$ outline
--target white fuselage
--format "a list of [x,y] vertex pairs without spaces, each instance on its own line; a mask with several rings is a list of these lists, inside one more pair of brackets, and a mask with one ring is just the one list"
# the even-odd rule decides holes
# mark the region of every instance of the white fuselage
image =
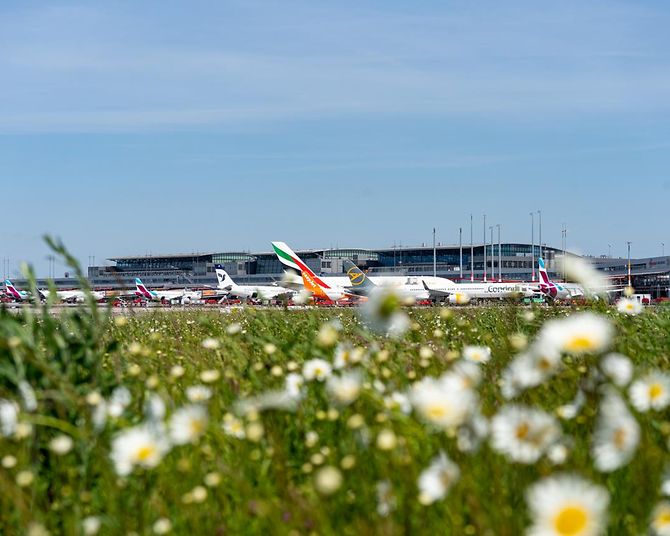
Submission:
[[281,287],[257,285],[256,286],[248,285],[233,285],[228,294],[231,296],[246,299],[250,299],[271,300],[281,296],[290,296],[295,292]]
[[[63,291],[56,291],[56,296],[59,301],[66,302],[82,303],[85,301],[86,297],[85,293],[80,290],[67,290]],[[91,293],[94,299],[98,301],[105,297],[104,292],[96,291],[92,291]],[[48,290],[43,292],[44,294],[48,294]]]
[[[431,276],[372,276],[368,278],[378,286],[396,288],[401,295],[413,296],[416,300],[429,300],[430,294],[423,285],[424,281],[431,291],[455,294],[458,293],[466,296],[471,299],[485,299],[504,298],[534,295],[531,283],[521,282],[509,283],[487,282],[457,283],[447,278]],[[350,286],[349,277],[321,277],[328,285]]]

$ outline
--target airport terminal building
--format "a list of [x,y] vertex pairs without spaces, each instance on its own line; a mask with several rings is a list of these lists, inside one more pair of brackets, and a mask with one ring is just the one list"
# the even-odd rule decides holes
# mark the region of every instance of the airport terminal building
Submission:
[[[348,258],[373,275],[432,275],[435,269],[436,275],[456,281],[483,280],[530,281],[537,276],[533,261],[541,254],[544,258],[551,278],[560,281],[563,276],[560,260],[562,250],[546,246],[540,247],[522,243],[504,243],[470,246],[448,245],[409,247],[396,247],[376,249],[350,248],[297,250],[298,255],[317,273],[325,275],[343,275],[342,260]],[[134,279],[139,276],[147,286],[160,288],[179,287],[204,287],[217,285],[213,265],[221,263],[238,284],[265,284],[281,281],[283,268],[273,251],[261,252],[220,252],[114,257],[109,259],[115,265],[89,267],[88,276],[93,286],[103,288],[134,288]],[[637,292],[651,294],[655,297],[668,297],[670,290],[670,257],[631,259],[632,282]],[[587,257],[596,267],[618,282],[626,283],[628,275],[628,260],[624,258]]]

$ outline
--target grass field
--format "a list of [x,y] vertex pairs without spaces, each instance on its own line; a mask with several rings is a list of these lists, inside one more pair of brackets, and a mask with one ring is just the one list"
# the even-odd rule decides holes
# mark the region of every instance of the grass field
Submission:
[[[190,311],[110,317],[106,311],[69,310],[55,317],[29,310],[21,314],[0,313],[0,501],[2,534],[330,534],[616,534],[647,534],[652,522],[659,534],[669,534],[670,508],[663,502],[668,456],[670,382],[666,373],[670,357],[670,310],[650,309],[632,317],[600,304],[586,310],[552,307],[519,307],[403,309],[387,298],[362,316],[350,308],[297,311],[247,309],[228,313]],[[630,357],[634,371],[622,356],[604,359],[611,351]]]

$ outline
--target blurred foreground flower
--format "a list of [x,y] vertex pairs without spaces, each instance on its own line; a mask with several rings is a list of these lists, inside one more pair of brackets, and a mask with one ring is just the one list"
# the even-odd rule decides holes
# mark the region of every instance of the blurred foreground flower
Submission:
[[411,403],[421,418],[428,423],[443,429],[454,428],[462,424],[475,407],[476,403],[476,395],[472,390],[464,387],[462,380],[455,375],[446,374],[437,379],[428,377],[413,385],[410,395]]
[[624,297],[619,299],[617,303],[617,308],[618,312],[624,314],[634,316],[640,314],[643,310],[643,306],[638,300],[631,298]]
[[538,336],[537,343],[541,349],[550,351],[555,349],[561,352],[576,355],[601,352],[610,346],[615,331],[608,319],[590,312],[583,312],[574,314],[562,319],[557,319],[546,322]]
[[401,310],[402,299],[394,289],[382,287],[377,287],[371,292],[367,301],[361,305],[360,310],[363,319],[367,327],[372,330],[379,333],[385,334],[393,338],[397,338],[401,336],[406,332],[410,325],[409,319],[406,313]]
[[606,515],[609,502],[608,492],[603,487],[597,486],[579,477],[570,475],[560,475],[546,478],[531,486],[527,492],[527,500],[533,524],[528,531],[529,536],[593,536],[604,533],[606,525]]
[[645,412],[651,409],[656,410],[661,410],[667,407],[670,403],[670,376],[660,371],[652,371],[642,378],[634,382],[629,389],[629,396],[632,404],[639,412]]
[[564,262],[566,276],[570,280],[579,283],[584,289],[587,295],[601,295],[606,292],[608,282],[601,271],[598,270],[589,262],[580,257],[570,256],[555,260],[559,267]]
[[303,375],[306,380],[310,381],[315,380],[322,381],[329,377],[332,371],[331,364],[322,359],[316,358],[305,362],[303,369]]
[[326,387],[328,392],[337,404],[342,405],[347,405],[353,402],[359,395],[361,387],[361,375],[357,372],[350,372],[337,376],[333,375],[328,378]]
[[596,469],[605,472],[610,472],[619,468],[626,464],[632,457],[638,444],[640,436],[640,426],[629,411],[621,397],[612,390],[606,394],[601,404],[593,443],[592,452]]
[[156,467],[171,447],[163,430],[159,427],[155,426],[140,425],[121,432],[113,439],[111,457],[117,472],[120,476],[125,476],[131,473],[135,466],[150,468]]
[[419,495],[419,501],[421,504],[428,505],[445,497],[452,486],[459,479],[460,473],[459,467],[447,457],[447,455],[442,451],[421,474],[418,481]]
[[633,365],[630,359],[622,354],[610,353],[603,357],[600,364],[600,367],[603,373],[618,387],[625,387],[630,381],[633,375]]
[[314,477],[314,482],[316,490],[323,495],[330,495],[336,492],[341,486],[343,478],[342,477],[342,473],[336,467],[330,466],[325,466],[317,471]]
[[206,429],[208,421],[207,409],[203,406],[196,404],[192,404],[179,409],[171,416],[169,424],[170,437],[173,443],[177,445],[181,445],[197,441]]
[[494,449],[506,455],[511,461],[528,464],[535,463],[561,435],[560,426],[555,418],[542,410],[518,405],[510,405],[502,408],[491,420],[491,442]]

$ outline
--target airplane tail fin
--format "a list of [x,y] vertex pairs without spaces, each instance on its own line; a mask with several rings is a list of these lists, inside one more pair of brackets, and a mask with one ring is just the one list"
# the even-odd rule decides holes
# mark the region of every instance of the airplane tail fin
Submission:
[[136,288],[136,293],[146,298],[151,298],[152,294],[142,282],[140,278],[136,278],[135,280]]
[[219,289],[227,289],[229,290],[235,286],[236,286],[233,280],[225,270],[221,264],[215,264],[215,271],[217,276],[218,286]]
[[352,286],[363,289],[371,289],[377,286],[376,284],[372,282],[362,270],[354,263],[349,259],[343,259],[343,265]]
[[547,271],[545,265],[545,264],[542,258],[538,258],[538,265],[541,283],[549,284],[550,282]]
[[308,268],[286,243],[274,241],[272,243],[273,249],[279,260],[282,264],[300,272],[309,270]]
[[5,285],[7,293],[11,295],[12,297],[17,299],[21,299],[21,295],[8,278],[5,281]]

